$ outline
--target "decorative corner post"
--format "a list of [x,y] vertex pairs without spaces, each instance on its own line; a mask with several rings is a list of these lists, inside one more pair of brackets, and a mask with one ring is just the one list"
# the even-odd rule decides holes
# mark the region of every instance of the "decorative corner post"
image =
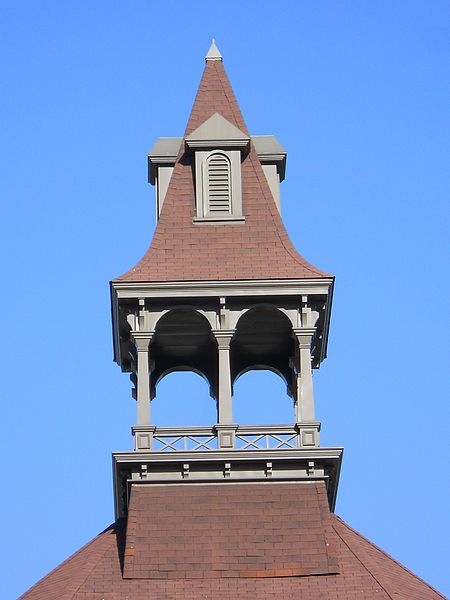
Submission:
[[235,447],[235,434],[237,426],[233,424],[232,409],[232,391],[231,378],[230,355],[230,345],[234,332],[232,329],[216,329],[212,331],[218,345],[218,364],[219,362],[218,383],[217,414],[217,423],[215,427],[218,435],[218,442],[219,448],[229,449]]
[[132,333],[131,336],[135,345],[137,354],[137,361],[136,374],[137,380],[136,384],[137,394],[137,425],[150,425],[150,381],[151,363],[149,359],[149,345],[154,332],[147,332],[137,331]]
[[297,340],[299,361],[297,379],[295,413],[300,442],[300,446],[305,447],[315,447],[319,446],[319,439],[320,423],[315,420],[314,398],[312,374],[311,351],[311,342],[316,330],[310,327],[296,328],[293,330]]
[[297,388],[296,419],[297,422],[314,421],[315,417],[311,359],[311,341],[315,332],[315,328],[296,328],[294,331],[298,344],[299,366],[297,378]]

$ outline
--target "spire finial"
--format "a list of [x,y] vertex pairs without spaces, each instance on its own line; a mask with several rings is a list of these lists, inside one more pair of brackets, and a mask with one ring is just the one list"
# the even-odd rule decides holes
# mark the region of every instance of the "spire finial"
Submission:
[[206,55],[205,60],[208,61],[223,61],[222,56],[219,50],[216,45],[215,40],[213,37],[211,45]]

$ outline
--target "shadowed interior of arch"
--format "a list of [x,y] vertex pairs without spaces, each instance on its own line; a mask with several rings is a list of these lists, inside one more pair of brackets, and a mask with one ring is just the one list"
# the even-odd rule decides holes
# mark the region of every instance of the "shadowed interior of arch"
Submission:
[[234,422],[247,425],[288,424],[295,422],[294,415],[293,400],[286,394],[286,383],[282,377],[274,372],[266,369],[248,371],[239,376],[234,385],[233,408]]
[[156,388],[161,389],[157,384],[166,374],[175,371],[190,371],[201,374],[209,382],[210,390],[205,394],[208,398],[210,391],[215,397],[217,388],[217,373],[218,369],[217,344],[212,338],[210,325],[206,318],[191,308],[175,308],[164,315],[157,323],[154,337],[151,344],[150,350],[155,366],[151,378],[152,397],[155,397]]
[[292,331],[292,325],[288,317],[279,310],[269,306],[260,306],[251,309],[242,316],[237,323],[236,332],[232,339],[230,355],[231,361],[231,375],[233,384],[241,374],[254,369],[269,369],[280,375],[286,381],[287,387],[284,392],[292,395],[295,376],[292,365],[295,354],[295,349]]
[[152,421],[157,426],[168,426],[172,427],[183,426],[212,425],[216,422],[216,404],[214,399],[210,397],[208,382],[199,374],[190,370],[170,372],[161,378],[157,386],[157,393],[155,398],[152,402]]

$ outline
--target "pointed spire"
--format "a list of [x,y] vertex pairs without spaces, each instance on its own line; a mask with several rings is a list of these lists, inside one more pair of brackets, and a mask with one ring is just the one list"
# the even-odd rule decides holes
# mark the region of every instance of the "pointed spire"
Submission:
[[206,61],[222,61],[223,59],[221,54],[215,43],[215,39],[213,37],[211,45],[205,58]]
[[[193,222],[195,206],[195,185],[191,163],[183,158],[185,143],[189,141],[192,134],[217,135],[216,126],[220,130],[226,121],[228,134],[231,128],[236,127],[238,132],[232,129],[231,138],[239,142],[250,136],[216,46],[214,42],[207,56],[204,70],[180,148],[180,154],[175,163],[154,237],[146,254],[133,268],[114,281],[119,282],[137,282],[276,279],[326,278],[331,277],[307,262],[293,247],[284,227],[255,148],[252,143],[250,151],[241,165],[242,183],[242,199],[245,210],[245,221],[228,227],[221,225],[199,226]],[[203,261],[201,252],[208,247],[208,259]],[[223,243],[226,236],[227,248],[225,255]]]

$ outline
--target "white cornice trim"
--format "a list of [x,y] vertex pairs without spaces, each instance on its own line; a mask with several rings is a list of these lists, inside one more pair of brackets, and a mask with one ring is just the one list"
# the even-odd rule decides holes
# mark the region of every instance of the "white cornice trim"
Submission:
[[143,282],[130,282],[112,281],[111,286],[117,298],[133,298],[140,297],[144,298],[206,296],[213,297],[223,295],[235,296],[250,295],[286,295],[309,294],[323,294],[328,295],[329,291],[333,284],[334,278],[330,277],[323,278],[258,280],[194,281]]
[[125,452],[113,452],[112,455],[113,464],[139,464],[143,462],[156,461],[160,463],[165,463],[186,461],[195,462],[214,462],[226,459],[239,461],[260,460],[312,460],[310,459],[322,460],[329,459],[334,460],[338,460],[342,459],[344,447],[315,447],[313,448],[297,448],[289,450],[276,449],[240,450],[236,449],[228,450],[190,451],[162,452],[141,451]]
[[242,139],[224,138],[219,140],[212,138],[207,138],[200,140],[195,140],[185,139],[185,145],[187,149],[218,148],[243,148],[245,149],[249,147],[250,138]]
[[120,331],[119,304],[124,300],[148,299],[159,300],[182,298],[246,297],[251,296],[265,298],[273,296],[294,296],[309,295],[316,296],[320,295],[327,296],[325,321],[324,325],[319,364],[326,356],[334,278],[329,276],[321,278],[297,279],[200,281],[136,282],[128,282],[114,281],[110,282],[113,328],[114,360],[120,364]]

